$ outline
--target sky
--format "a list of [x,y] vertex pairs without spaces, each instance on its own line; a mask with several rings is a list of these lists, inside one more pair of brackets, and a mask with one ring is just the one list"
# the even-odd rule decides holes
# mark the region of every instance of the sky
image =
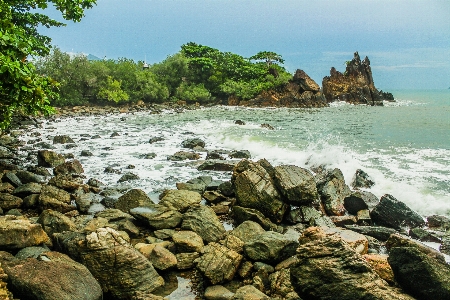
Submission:
[[[179,51],[182,44],[194,42],[249,57],[260,51],[275,51],[285,59],[284,66],[291,72],[301,68],[320,85],[324,76],[328,76],[331,66],[344,73],[345,61],[353,59],[353,52],[358,51],[362,60],[366,55],[370,59],[375,85],[379,89],[386,91],[394,89],[446,89],[450,87],[450,0],[206,0],[98,0],[96,6],[85,12],[85,16],[80,23],[68,22],[66,27],[46,29],[41,27],[40,32],[52,38],[54,45],[67,52],[91,54],[103,58],[114,59],[122,57],[156,63]],[[59,20],[63,19],[54,9],[47,9],[45,13]]]

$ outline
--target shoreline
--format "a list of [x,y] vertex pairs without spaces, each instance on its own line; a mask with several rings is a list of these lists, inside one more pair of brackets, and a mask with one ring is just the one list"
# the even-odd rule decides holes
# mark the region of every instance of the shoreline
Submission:
[[[292,178],[297,178],[296,172],[300,172],[295,167],[293,170],[289,169],[282,171],[276,167],[271,166],[270,163],[262,161],[247,163],[245,163],[245,160],[240,162],[241,166],[240,168],[234,170],[233,175],[231,179],[234,180],[234,184],[235,186],[234,191],[232,191],[228,194],[232,196],[223,195],[228,192],[226,192],[224,187],[220,188],[220,183],[218,186],[217,182],[211,190],[207,190],[208,185],[204,186],[205,191],[204,189],[203,193],[200,193],[207,202],[203,205],[196,206],[199,204],[195,201],[191,209],[182,208],[183,204],[178,201],[181,199],[175,200],[166,200],[171,198],[166,195],[162,195],[161,200],[167,199],[162,203],[166,203],[165,205],[159,204],[151,204],[149,203],[145,204],[147,200],[143,197],[142,202],[137,203],[138,207],[152,207],[152,209],[163,209],[163,211],[167,211],[167,207],[169,210],[174,212],[177,211],[182,214],[183,221],[182,225],[178,224],[175,228],[170,228],[172,225],[169,226],[169,228],[164,228],[157,229],[154,223],[149,227],[143,223],[142,224],[143,220],[147,220],[144,222],[150,222],[145,215],[138,211],[134,211],[132,218],[126,217],[119,218],[122,222],[124,218],[133,223],[135,227],[139,230],[143,232],[143,236],[139,239],[141,242],[144,241],[144,245],[135,246],[139,244],[130,240],[130,242],[127,242],[125,237],[125,242],[121,243],[124,248],[120,250],[127,251],[132,251],[129,253],[135,253],[135,250],[139,252],[144,255],[149,252],[155,254],[156,249],[155,242],[167,250],[158,249],[164,253],[170,256],[166,251],[168,251],[174,255],[176,259],[184,260],[184,253],[194,253],[192,252],[180,252],[173,247],[175,245],[180,245],[176,238],[174,238],[174,234],[187,231],[194,232],[201,237],[203,241],[205,249],[200,250],[200,248],[195,248],[200,252],[195,252],[202,254],[191,255],[190,258],[192,261],[188,264],[192,267],[189,269],[198,270],[195,272],[200,272],[202,278],[201,283],[209,285],[209,287],[214,287],[219,286],[216,284],[221,284],[225,285],[227,290],[235,294],[240,293],[239,288],[233,290],[232,286],[227,285],[229,280],[223,280],[216,281],[221,271],[216,269],[212,270],[202,264],[202,259],[209,259],[213,258],[220,261],[223,259],[232,259],[237,266],[231,265],[227,266],[227,270],[232,270],[229,272],[233,273],[233,277],[229,279],[232,283],[237,279],[241,284],[250,283],[254,283],[250,285],[257,288],[255,290],[249,287],[249,285],[244,285],[240,288],[250,289],[253,294],[257,294],[263,297],[258,293],[264,293],[268,294],[272,296],[278,295],[285,298],[287,294],[296,292],[301,290],[299,283],[297,281],[299,278],[298,270],[300,270],[302,266],[297,263],[299,262],[292,262],[288,263],[284,261],[278,261],[278,259],[272,258],[263,258],[257,255],[264,255],[262,254],[248,254],[251,253],[250,249],[254,249],[251,247],[257,247],[249,244],[246,240],[242,240],[239,243],[239,238],[235,239],[236,235],[231,234],[231,232],[240,232],[243,228],[237,229],[240,226],[237,226],[232,230],[225,233],[221,227],[216,221],[212,222],[215,229],[208,228],[205,232],[221,232],[223,233],[218,235],[222,235],[225,234],[225,240],[219,240],[224,236],[212,238],[201,229],[188,225],[184,224],[185,220],[192,218],[196,219],[200,217],[200,220],[209,220],[209,217],[202,216],[204,209],[197,207],[213,207],[214,214],[211,214],[211,212],[207,213],[212,219],[219,220],[214,218],[214,215],[218,216],[217,211],[221,213],[218,215],[228,215],[229,210],[234,213],[229,217],[235,220],[236,224],[245,224],[246,226],[250,226],[251,230],[257,230],[261,236],[269,235],[270,237],[267,243],[272,246],[276,245],[280,242],[279,238],[284,244],[283,245],[280,251],[286,251],[294,256],[300,254],[295,254],[296,251],[292,252],[292,246],[296,249],[301,246],[296,241],[300,238],[303,242],[314,243],[309,246],[313,247],[313,244],[315,244],[314,248],[320,245],[320,247],[325,247],[325,245],[320,244],[328,239],[337,239],[339,240],[343,238],[342,235],[341,230],[344,230],[345,233],[348,233],[348,222],[352,222],[352,218],[335,218],[327,217],[327,214],[335,209],[341,209],[338,207],[334,207],[334,209],[332,204],[329,208],[324,209],[330,209],[328,213],[324,212],[323,201],[319,202],[314,202],[317,200],[313,200],[313,202],[307,202],[310,200],[305,200],[306,202],[300,205],[301,210],[292,209],[290,213],[290,221],[291,225],[286,224],[282,225],[283,227],[282,229],[278,223],[277,224],[278,217],[274,217],[277,213],[277,209],[270,213],[271,208],[262,202],[255,207],[267,207],[262,210],[264,212],[258,212],[258,209],[254,209],[253,204],[250,204],[243,200],[243,194],[240,196],[238,202],[236,202],[236,194],[233,198],[233,192],[238,193],[243,191],[238,189],[239,184],[239,180],[246,180],[246,176],[242,175],[247,173],[245,172],[262,172],[267,175],[262,176],[262,178],[266,178],[267,182],[278,194],[278,199],[280,207],[283,207],[290,203],[292,200],[288,200],[290,197],[288,192],[285,196],[279,196],[286,192],[283,192],[283,190],[288,191],[286,184],[290,181],[288,181],[284,184],[280,183],[276,185],[273,185],[272,181],[274,182],[280,179],[275,175],[273,175],[274,170],[278,170],[278,174],[288,174]],[[105,223],[105,221],[101,219],[102,214],[99,212],[95,218],[84,223],[87,219],[84,217],[86,212],[82,209],[86,204],[84,201],[88,200],[85,198],[86,192],[86,187],[89,192],[88,194],[92,193],[97,194],[101,194],[101,191],[108,188],[101,188],[91,185],[95,183],[92,182],[86,186],[86,183],[84,182],[87,178],[81,183],[79,180],[83,176],[82,173],[77,173],[70,175],[70,174],[74,169],[73,161],[69,160],[70,161],[65,162],[70,164],[65,166],[67,167],[69,173],[60,178],[61,179],[65,178],[65,182],[64,180],[59,181],[57,180],[53,180],[53,184],[59,184],[58,189],[64,190],[71,195],[72,198],[75,198],[76,209],[63,213],[64,209],[60,212],[65,216],[70,219],[76,224],[83,224],[84,226],[83,230],[80,232],[84,232],[86,239],[93,234],[99,237],[103,234],[114,236],[117,234],[112,231],[104,230],[104,228],[110,228],[114,230],[113,228],[120,229],[120,228],[124,229],[124,227],[119,227],[124,225],[116,220],[110,219]],[[345,251],[351,251],[345,253],[352,253],[355,251],[363,253],[371,249],[373,255],[381,255],[383,251],[381,245],[383,244],[376,243],[373,239],[373,237],[369,238],[365,235],[366,240],[364,240],[364,236],[357,236],[357,241],[353,248],[349,249],[345,248],[348,246],[342,246]],[[339,172],[335,174],[332,172],[327,172],[321,173],[318,169],[316,173],[320,175],[313,180],[316,182],[314,185],[321,188],[322,192],[323,194],[324,187],[335,179],[340,177]],[[282,280],[289,280],[291,288],[290,288],[288,293],[287,292],[276,288],[277,278],[285,278]],[[256,265],[261,259],[267,266],[276,267],[274,271],[264,271],[268,274],[258,272]],[[184,188],[189,187],[188,189],[179,188],[177,184],[177,191],[182,191],[182,193],[186,193],[183,191],[189,191],[194,193],[198,193],[198,186],[193,190],[197,189],[197,191],[193,191],[192,188],[194,184],[201,184],[198,182],[193,183],[184,183]],[[353,220],[360,224],[356,226],[363,227],[369,228],[374,226],[368,226],[363,223],[364,217],[366,221],[371,218],[367,219],[367,214],[363,215],[359,216],[356,216],[356,220],[353,216]],[[254,284],[262,279],[267,280],[274,283],[275,287],[273,288],[265,286],[264,284],[260,285]],[[315,212],[319,212],[319,215],[315,215],[313,223],[311,223],[311,219],[306,220],[305,215],[306,211],[306,210],[314,216]],[[78,257],[67,248],[63,247],[60,249],[56,249],[64,253],[68,253],[70,257]],[[126,231],[129,236],[136,233],[135,229],[129,223]],[[327,228],[335,228],[331,225],[337,226],[335,225],[340,224],[335,231],[334,229],[330,232],[322,233],[323,230],[325,230],[323,226],[326,225]],[[288,270],[296,275],[287,276],[291,279],[285,279],[287,278],[278,276],[285,276],[283,272],[288,272]],[[230,257],[222,257],[224,251],[231,253],[236,256]],[[396,244],[398,248],[401,248],[401,244],[405,242],[404,238],[400,238],[395,236],[396,239],[400,239],[402,242]],[[250,271],[244,272],[244,265],[243,260],[252,263],[246,264],[245,269],[250,267]],[[172,266],[167,269],[169,270],[176,270],[180,266],[174,266],[172,260]],[[391,290],[389,284],[383,288],[386,289],[391,293],[398,293]],[[363,263],[358,255],[355,254],[354,260],[360,262],[358,263]],[[39,200],[42,202],[37,205],[38,210],[42,210],[43,200]],[[157,272],[164,275],[167,271],[162,270],[158,268]],[[334,186],[340,186],[344,187],[346,184],[342,182]],[[162,262],[159,261],[154,263],[154,266],[158,266],[160,268],[164,268],[157,264]],[[77,194],[80,188],[85,190],[82,194]],[[370,271],[371,276],[381,276],[379,275],[373,275],[378,273]],[[123,191],[119,192],[122,196],[129,192]],[[280,267],[282,263],[288,264],[288,267]],[[274,240],[272,236],[274,233],[269,232],[274,232],[280,235],[274,234],[277,238]],[[437,252],[433,252],[436,257],[441,257]],[[123,285],[120,290],[115,292],[119,293],[123,292]],[[263,201],[263,198],[257,197],[256,196],[256,200]],[[390,235],[394,232],[388,230],[386,234]],[[57,241],[63,241],[55,237],[51,238]],[[188,196],[188,198],[181,198],[185,201],[190,201]],[[78,186],[78,187],[74,193],[73,186]],[[406,295],[402,293],[402,297],[406,297],[403,299],[408,299]],[[250,181],[245,184],[256,184]],[[414,247],[420,247],[414,244],[412,246],[408,244],[409,246]],[[63,219],[62,215],[58,215],[59,219]],[[64,232],[58,233],[61,237],[61,233],[64,237]],[[300,189],[305,192],[303,185]],[[254,228],[260,228],[257,226],[261,227],[263,231]],[[89,263],[84,262],[88,267],[89,270]],[[7,268],[7,272],[11,272],[8,266]],[[314,257],[312,256],[305,259],[311,259]],[[95,270],[91,270],[91,273],[95,273]],[[262,238],[258,236],[257,241]],[[86,229],[87,225],[92,226]],[[66,207],[60,205],[56,207]],[[116,246],[109,245],[109,247],[114,247]],[[37,197],[40,199],[43,197],[39,196]],[[316,226],[311,227],[310,228],[311,224]],[[154,257],[149,254],[148,253],[149,257]],[[158,232],[156,236],[155,237],[155,232]],[[312,235],[315,237],[311,240]],[[365,200],[363,202],[368,205]],[[41,214],[47,210],[43,210]],[[42,227],[45,228],[45,226],[41,224]],[[166,246],[162,246],[161,242]],[[364,245],[362,249],[360,245]],[[167,263],[167,259],[163,261]],[[198,261],[194,264],[194,260]],[[241,262],[237,264],[237,260]],[[366,291],[367,293],[371,293],[370,291]],[[131,186],[132,191],[134,186]],[[181,193],[179,192],[171,192],[174,193]],[[136,247],[129,247],[133,245]],[[278,274],[275,276],[271,274]],[[388,279],[383,278],[384,281]],[[117,112],[122,113],[120,110]],[[285,219],[281,224],[286,221]],[[168,226],[167,224],[162,227]],[[278,267],[279,270],[275,271]],[[139,112],[139,109],[135,110]],[[72,115],[67,117],[73,117]],[[70,165],[71,161],[73,165]],[[56,167],[52,170],[56,170]],[[217,200],[218,197],[221,200]],[[295,204],[299,206],[299,203]],[[74,212],[78,211],[78,213],[74,213]],[[293,215],[292,212],[296,212]],[[197,215],[198,212],[201,215]],[[185,218],[184,216],[190,216]],[[151,222],[154,222],[153,218]],[[90,222],[94,220],[96,222]],[[382,228],[388,228],[387,226]],[[236,233],[238,237],[240,235]],[[391,243],[397,243],[391,241]],[[211,285],[211,281],[214,285]],[[267,178],[272,178],[268,180]],[[284,182],[283,180],[279,182]],[[241,207],[239,209],[236,207]],[[131,208],[130,212],[133,210]],[[249,232],[245,234],[250,234]],[[303,247],[304,251],[306,249]],[[153,250],[148,250],[151,248]],[[419,251],[424,251],[423,249]],[[426,251],[431,251],[430,249]],[[388,280],[393,280],[392,278]],[[299,185],[296,187],[299,188]],[[181,257],[180,254],[183,254]],[[225,214],[222,212],[226,212]],[[79,214],[78,218],[77,214]],[[47,226],[51,226],[47,224]],[[301,237],[303,234],[303,238]],[[244,244],[240,243],[244,242]],[[346,242],[347,244],[350,242]],[[193,260],[192,258],[195,256]],[[101,275],[97,275],[97,277]],[[234,278],[234,280],[230,279]],[[103,285],[104,283],[100,283]],[[235,200],[228,200],[233,199]],[[293,238],[291,237],[296,236]],[[55,242],[52,243],[55,244]],[[289,260],[289,258],[286,259]],[[272,278],[269,277],[272,276]],[[293,294],[290,295],[293,296]]]

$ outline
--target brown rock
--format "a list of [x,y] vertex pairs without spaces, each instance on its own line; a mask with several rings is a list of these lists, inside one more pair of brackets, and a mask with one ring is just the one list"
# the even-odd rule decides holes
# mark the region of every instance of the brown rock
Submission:
[[18,217],[10,215],[6,216],[0,216],[0,249],[8,250],[19,249],[31,246],[36,246],[42,244],[49,244],[50,240],[49,238],[42,228],[40,224],[33,224],[27,219],[23,217]]
[[392,269],[388,262],[388,256],[386,255],[372,254],[367,254],[363,255],[363,257],[370,265],[377,274],[383,279],[391,285],[395,285],[396,283]]

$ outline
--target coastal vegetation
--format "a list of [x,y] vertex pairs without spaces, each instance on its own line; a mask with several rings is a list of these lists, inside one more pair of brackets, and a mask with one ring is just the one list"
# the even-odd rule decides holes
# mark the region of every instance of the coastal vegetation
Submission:
[[57,48],[53,49],[50,54],[37,60],[36,64],[38,72],[55,80],[59,83],[59,96],[50,103],[57,106],[74,105],[82,105],[91,103],[100,104],[106,102],[113,102],[118,103],[143,101],[149,103],[159,103],[167,101],[177,101],[181,100],[190,103],[198,102],[203,104],[227,98],[232,95],[244,99],[250,99],[264,90],[274,89],[287,83],[292,77],[281,65],[284,61],[278,53],[263,51],[249,58],[230,52],[224,52],[211,47],[190,42],[181,46],[181,50],[177,53],[167,57],[164,61],[149,66],[141,61],[136,62],[128,58],[95,60],[89,60],[87,56],[82,54],[70,55]]
[[92,7],[97,2],[94,0],[72,1],[62,0],[29,0],[25,1],[9,0],[0,0],[0,117],[0,131],[9,126],[12,117],[17,110],[28,114],[32,114],[37,112],[52,113],[52,104],[58,97],[57,89],[58,83],[49,76],[42,76],[37,72],[33,63],[27,60],[29,56],[43,56],[49,53],[51,39],[38,33],[38,26],[53,27],[65,26],[64,24],[51,18],[35,9],[44,10],[52,3],[66,20],[80,21],[83,15],[84,10]]

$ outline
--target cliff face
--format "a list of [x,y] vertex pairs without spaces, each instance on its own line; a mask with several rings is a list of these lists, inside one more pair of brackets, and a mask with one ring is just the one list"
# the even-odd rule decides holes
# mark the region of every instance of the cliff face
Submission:
[[327,101],[330,102],[338,100],[358,104],[383,105],[383,100],[394,100],[392,94],[383,92],[376,89],[374,84],[369,60],[367,55],[362,62],[359,55],[356,51],[352,60],[347,63],[346,71],[342,74],[333,67],[330,69],[330,76],[324,77],[322,83],[323,93]]
[[237,99],[236,97],[231,97],[227,100],[229,105],[251,106],[262,107],[323,107],[328,105],[328,104],[318,84],[313,80],[302,70],[298,69],[290,82],[284,86],[276,90],[264,91],[255,98],[246,101]]

